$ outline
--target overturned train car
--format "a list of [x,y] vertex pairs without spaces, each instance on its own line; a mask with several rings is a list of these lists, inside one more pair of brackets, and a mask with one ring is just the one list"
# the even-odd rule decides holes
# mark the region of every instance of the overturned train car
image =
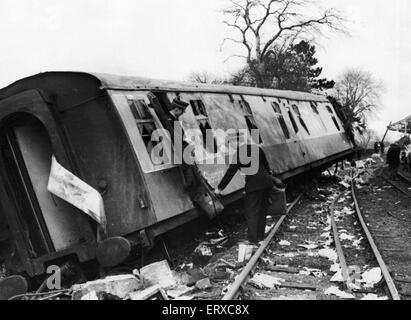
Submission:
[[[200,214],[184,186],[179,165],[155,162],[150,155],[150,137],[153,130],[165,128],[171,101],[177,97],[190,104],[182,118],[182,129],[213,129],[213,148],[205,147],[207,157],[225,157],[223,130],[257,129],[271,168],[279,177],[286,179],[306,171],[338,161],[351,154],[353,146],[344,131],[342,121],[328,100],[321,96],[304,93],[228,86],[214,86],[152,80],[143,78],[72,72],[47,72],[20,80],[0,91],[0,141],[1,145],[0,164],[0,242],[1,256],[10,272],[34,276],[44,274],[46,266],[65,257],[74,256],[81,262],[95,260],[100,242],[96,223],[80,210],[51,194],[47,189],[52,155],[65,168],[102,194],[107,222],[106,239],[123,239],[126,243],[150,245],[155,237],[196,217]],[[213,188],[218,184],[228,167],[224,164],[203,166],[199,160],[198,168],[205,181]],[[241,197],[245,178],[238,173],[225,191],[224,202],[230,202]],[[115,246],[103,252],[113,256],[117,255]],[[154,109],[151,94],[156,97],[158,104]]]

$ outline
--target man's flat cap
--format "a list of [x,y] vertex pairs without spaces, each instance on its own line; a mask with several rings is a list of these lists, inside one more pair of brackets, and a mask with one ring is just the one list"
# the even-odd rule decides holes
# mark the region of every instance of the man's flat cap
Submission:
[[171,109],[179,108],[185,110],[189,105],[189,104],[183,101],[178,99],[179,98],[175,98],[172,103],[171,105]]

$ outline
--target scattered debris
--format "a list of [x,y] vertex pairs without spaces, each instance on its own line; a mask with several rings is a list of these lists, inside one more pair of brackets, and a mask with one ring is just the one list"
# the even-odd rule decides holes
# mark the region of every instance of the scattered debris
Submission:
[[388,297],[384,296],[383,297],[379,297],[375,294],[369,294],[365,295],[362,299],[361,297],[361,300],[388,300]]
[[379,283],[381,281],[382,277],[382,273],[380,268],[378,267],[377,267],[363,273],[362,276],[361,282],[365,283],[364,286],[364,287],[369,288],[373,288],[375,284]]
[[129,299],[134,300],[155,300],[153,299],[162,300],[168,300],[167,296],[164,291],[160,286],[156,285],[155,285],[138,292],[133,292],[128,295]]
[[327,258],[329,261],[336,262],[338,258],[338,256],[335,250],[328,248],[326,249],[320,249],[318,253],[320,257]]
[[342,241],[346,240],[351,241],[355,239],[355,237],[351,235],[345,234],[347,233],[343,233],[339,236]]
[[140,274],[142,278],[145,287],[151,286],[158,285],[162,288],[166,289],[177,285],[177,282],[168,264],[167,260],[163,260],[146,266],[140,269]]
[[344,282],[343,276],[342,275],[342,271],[340,267],[331,279],[330,282]]
[[209,278],[207,278],[197,281],[195,286],[200,290],[205,290],[211,288],[211,283]]
[[276,287],[274,286],[278,286],[285,280],[270,275],[259,273],[258,273],[254,275],[254,277],[248,282],[253,285],[260,289],[267,288],[272,289]]
[[243,243],[240,243],[238,249],[238,262],[240,263],[250,260],[252,256],[254,246]]
[[88,282],[81,284],[77,284],[72,287],[73,293],[73,300],[79,300],[86,296],[84,299],[89,300],[93,300],[96,296],[98,300],[98,293],[103,292],[117,297],[123,299],[131,292],[137,291],[143,289],[143,285],[141,281],[137,279],[134,275],[131,274],[127,275],[121,275],[106,277],[106,278]]
[[338,287],[334,286],[333,286],[329,288],[324,292],[327,295],[334,295],[341,298],[346,299],[355,299],[355,297],[353,294],[347,293],[343,291],[341,291]]
[[282,246],[290,246],[291,244],[289,241],[283,240],[279,242],[279,245]]
[[206,242],[200,244],[195,248],[194,252],[197,254],[204,256],[211,256],[213,255],[212,251],[208,245],[208,243],[204,243]]
[[85,295],[81,297],[81,300],[88,300],[92,301],[96,300],[100,300],[98,296],[96,291],[91,291],[85,294]]
[[[179,286],[169,290],[167,290],[167,295],[172,298],[175,299],[179,297],[187,294],[193,291],[194,289],[194,287],[189,287],[184,285],[180,285],[182,286]],[[139,300],[144,300],[142,299],[137,299]],[[132,299],[135,300],[137,300],[136,299]]]

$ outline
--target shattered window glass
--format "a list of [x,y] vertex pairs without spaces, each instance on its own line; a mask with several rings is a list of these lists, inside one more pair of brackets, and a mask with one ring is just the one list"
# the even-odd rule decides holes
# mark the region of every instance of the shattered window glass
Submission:
[[214,154],[218,152],[217,142],[212,129],[211,125],[210,125],[206,108],[202,100],[190,100],[190,104],[195,115],[200,129],[202,134],[203,146],[206,151]]
[[280,107],[278,103],[274,102],[271,103],[273,109],[276,114],[278,120],[282,129],[284,135],[286,139],[290,139],[290,134],[288,128],[286,124]]
[[128,103],[143,141],[149,155],[151,155],[151,151],[156,145],[160,143],[160,141],[152,141],[152,137],[153,133],[157,128],[155,124],[154,120],[151,114],[145,101],[140,99],[128,99]]

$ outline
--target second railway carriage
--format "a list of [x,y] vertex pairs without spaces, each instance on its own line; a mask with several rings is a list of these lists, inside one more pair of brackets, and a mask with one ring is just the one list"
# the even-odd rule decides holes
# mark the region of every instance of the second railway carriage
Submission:
[[[351,154],[353,146],[344,131],[343,123],[326,97],[306,93],[239,87],[192,84],[131,77],[75,72],[46,72],[20,80],[0,91],[0,206],[1,239],[9,245],[1,252],[9,269],[16,273],[24,272],[31,276],[43,274],[46,265],[67,256],[75,256],[81,262],[95,259],[99,246],[96,223],[80,210],[53,196],[47,190],[52,154],[62,166],[102,194],[107,222],[107,239],[123,239],[128,244],[149,243],[157,236],[200,215],[184,186],[178,164],[154,162],[149,153],[153,147],[151,136],[155,129],[164,129],[164,115],[168,114],[171,101],[177,97],[190,104],[182,120],[183,130],[198,129],[204,136],[207,129],[211,130],[211,147],[203,145],[207,157],[216,158],[225,156],[224,141],[226,130],[246,130],[259,129],[259,137],[271,168],[279,177],[286,179],[303,172],[341,160]],[[218,184],[227,169],[228,164],[204,165],[198,160],[199,172],[212,188]],[[244,185],[244,177],[238,173],[225,191],[224,201],[229,202],[241,196]],[[153,108],[150,92],[155,95],[161,109]],[[115,247],[105,253],[115,256]]]

